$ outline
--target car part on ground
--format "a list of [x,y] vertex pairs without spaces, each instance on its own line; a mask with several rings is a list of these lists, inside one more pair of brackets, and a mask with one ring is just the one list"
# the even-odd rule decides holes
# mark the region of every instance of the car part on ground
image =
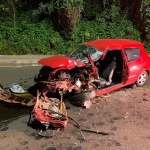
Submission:
[[7,104],[8,106],[8,104],[21,106],[21,107],[25,106],[23,107],[30,107],[34,106],[35,102],[33,98],[32,98],[33,96],[28,93],[24,94],[23,92],[23,95],[19,93],[20,94],[16,94],[6,90],[1,87],[0,88],[0,102],[3,103]]
[[25,91],[20,85],[16,83],[12,83],[10,86],[10,90],[11,92],[20,94],[25,93]]
[[[41,95],[43,94],[38,92],[36,99],[36,102],[33,109],[31,113],[32,116],[29,121],[29,125],[30,124],[36,120],[37,121],[39,122],[44,126],[40,129],[38,129],[38,134],[42,136],[53,136],[60,132],[54,132],[56,131],[50,132],[47,131],[47,130],[52,129],[58,131],[59,131],[63,130],[66,126],[68,121],[67,114],[67,113],[64,102],[63,101],[63,94],[64,93],[60,92],[61,98],[61,100],[60,100],[56,98],[49,98],[44,96],[46,95]],[[49,135],[45,135],[45,133],[47,134],[49,133]],[[31,119],[32,118],[32,121]]]

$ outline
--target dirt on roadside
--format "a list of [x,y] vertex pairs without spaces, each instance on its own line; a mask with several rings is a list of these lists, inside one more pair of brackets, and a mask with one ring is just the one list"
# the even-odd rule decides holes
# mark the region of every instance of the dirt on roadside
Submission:
[[[69,121],[64,131],[54,137],[48,138],[41,137],[37,135],[35,129],[34,129],[27,125],[29,115],[22,116],[14,119],[8,122],[6,121],[0,124],[0,130],[1,131],[0,138],[0,149],[3,150],[53,150],[118,150],[149,150],[150,146],[150,126],[149,128],[150,120],[150,89],[149,85],[144,87],[140,87],[133,89],[129,88],[125,88],[120,90],[101,97],[94,98],[92,101],[93,103],[92,107],[88,109],[84,109],[80,107],[76,107],[72,105],[68,102],[65,102],[67,107],[68,115],[79,123],[82,128],[90,130],[95,131],[95,133],[91,132],[81,131],[76,127],[76,123],[70,120]],[[110,133],[107,135],[99,134],[99,132]]]

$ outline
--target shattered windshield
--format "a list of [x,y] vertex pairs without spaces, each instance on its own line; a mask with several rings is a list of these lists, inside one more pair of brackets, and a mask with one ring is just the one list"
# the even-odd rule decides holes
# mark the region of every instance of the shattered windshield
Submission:
[[75,60],[83,62],[88,63],[89,61],[87,57],[87,54],[91,53],[89,54],[91,54],[91,58],[95,61],[97,60],[102,56],[103,52],[91,46],[81,45],[83,46],[81,46],[76,49],[71,53],[70,52],[69,57],[75,59]]

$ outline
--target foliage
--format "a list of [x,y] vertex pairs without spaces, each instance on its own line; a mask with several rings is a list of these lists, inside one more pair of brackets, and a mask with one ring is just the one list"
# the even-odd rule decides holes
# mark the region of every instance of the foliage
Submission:
[[82,43],[86,41],[103,38],[126,38],[140,40],[140,35],[139,31],[135,29],[132,22],[126,19],[120,15],[119,8],[115,6],[112,6],[112,11],[105,11],[101,14],[99,15],[97,15],[96,19],[92,21],[81,21],[78,27],[76,32],[76,36],[78,40],[78,42],[82,42]]
[[58,16],[58,24],[59,30],[63,35],[66,39],[72,39],[74,32],[75,29],[81,17],[81,13],[83,6],[83,0],[57,0],[56,3],[57,12]]
[[74,7],[74,9],[78,9],[78,11],[81,11],[82,10],[83,0],[56,0],[55,3],[56,1],[56,5],[57,9],[64,8],[69,8],[71,4],[72,6],[74,3],[76,7]]
[[83,13],[82,13],[84,17],[85,18],[89,20],[95,19],[96,15],[100,13],[101,11],[100,2],[96,0],[90,1],[92,0],[85,0],[87,1],[83,3]]
[[17,26],[18,27],[14,28],[12,23],[8,21],[7,22],[0,21],[2,22],[0,26],[1,34],[0,53],[3,54],[25,54],[32,53],[32,54],[36,53],[40,54],[40,53],[44,54],[48,53],[47,54],[51,53],[52,54],[56,54],[57,47],[59,43],[63,43],[63,41],[58,32],[54,31],[52,27],[49,27],[49,24],[45,21],[37,23],[36,24],[28,22],[25,20],[19,20],[21,21],[17,21]]
[[149,52],[150,50],[150,1],[148,0],[143,0],[142,3],[141,8],[142,16],[141,16],[143,21],[144,21],[145,30],[146,34],[146,38],[145,42],[148,49],[149,47]]
[[126,38],[140,40],[140,35],[138,31],[134,28],[132,22],[128,20],[125,20],[122,22],[121,23],[119,19],[117,22],[109,22],[111,23],[106,22],[103,18],[98,18],[98,20],[94,21],[81,21],[79,25],[78,29],[76,33],[76,37],[78,42],[83,43],[87,41],[92,40],[103,38]]
[[[34,10],[18,11],[22,9],[17,9],[20,3],[13,3],[15,7],[15,19],[10,17],[8,14],[2,15],[1,13],[0,23],[0,54],[51,54],[66,53],[73,49],[77,46],[87,41],[92,40],[103,38],[126,38],[138,40],[140,41],[140,33],[135,27],[133,23],[127,18],[125,14],[122,14],[118,0],[114,1],[106,0],[101,1],[95,0],[85,0],[87,1],[79,0],[62,0],[40,1],[40,2],[38,7],[34,7]],[[146,13],[146,21],[145,23],[147,35],[147,39],[150,39],[149,22],[149,8],[147,4],[149,0],[142,0],[146,2],[142,4],[141,10],[143,13],[143,17]],[[56,25],[52,20],[52,15],[55,20],[58,20]],[[1,9],[4,6],[0,2],[0,11],[4,13]],[[7,0],[6,2],[10,1],[15,2],[19,2],[19,0]],[[56,26],[61,26],[59,31]],[[148,45],[148,40],[146,44]]]
[[8,17],[9,17],[9,19],[13,21],[13,22],[14,28],[16,24],[17,12],[17,7],[18,9],[21,5],[21,1],[19,0],[1,0],[0,3],[0,12],[1,16]]
[[53,0],[48,3],[46,3],[40,2],[38,8],[34,10],[33,9],[32,15],[35,16],[35,17],[40,19],[40,16],[44,15],[44,16],[48,15],[49,17],[54,10],[54,4],[55,4]]

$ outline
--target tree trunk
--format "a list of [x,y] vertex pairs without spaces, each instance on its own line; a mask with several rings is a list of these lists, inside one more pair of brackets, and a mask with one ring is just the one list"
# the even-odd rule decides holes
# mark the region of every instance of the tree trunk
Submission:
[[80,11],[81,13],[80,9],[79,9],[77,4],[72,3],[68,3],[67,6],[68,7],[63,7],[57,10],[57,20],[58,20],[57,24],[58,30],[62,32],[65,36],[66,33],[67,37],[68,35],[70,39],[72,39],[72,35],[76,27],[78,22],[79,22],[81,16]]
[[121,0],[121,6],[123,11],[127,11],[128,13],[129,18],[131,19],[138,29],[142,34],[141,35],[141,39],[144,40],[146,39],[146,30],[145,23],[143,23],[147,20],[146,19],[144,15],[142,15],[141,8],[142,0],[131,0],[129,1]]

